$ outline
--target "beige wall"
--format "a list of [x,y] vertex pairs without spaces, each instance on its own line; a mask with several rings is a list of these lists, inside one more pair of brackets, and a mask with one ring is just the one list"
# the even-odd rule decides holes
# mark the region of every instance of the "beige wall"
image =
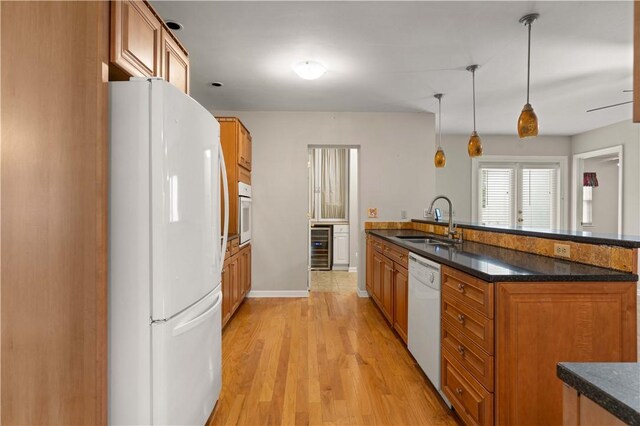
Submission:
[[[435,143],[434,114],[426,113],[236,112],[216,112],[215,115],[238,116],[251,132],[253,140],[252,173],[253,217],[253,265],[252,286],[255,291],[294,291],[307,290],[307,273],[308,145],[348,145],[360,147],[359,190],[360,204],[359,223],[359,271],[364,271],[364,233],[362,224],[366,218],[366,207],[378,207],[379,220],[401,220],[401,210],[406,210],[409,218],[422,216],[422,212],[435,193],[434,168],[432,159]],[[364,289],[364,274],[359,273],[359,289]]]
[[623,208],[622,214],[623,234],[640,235],[640,216],[639,212],[640,206],[640,127],[628,120],[576,135],[571,138],[572,154],[583,153],[623,144]]
[[[442,146],[445,152],[447,159],[446,167],[442,169],[437,169],[435,173],[436,179],[436,188],[438,193],[449,196],[452,200],[455,219],[462,221],[471,221],[471,161],[467,151],[467,143],[470,135],[443,135]],[[481,135],[485,155],[502,155],[526,157],[531,156],[564,156],[569,158],[571,154],[571,142],[570,137],[558,136],[541,136],[531,140],[521,140],[516,136],[509,136]],[[446,211],[446,204],[442,204],[441,208]]]

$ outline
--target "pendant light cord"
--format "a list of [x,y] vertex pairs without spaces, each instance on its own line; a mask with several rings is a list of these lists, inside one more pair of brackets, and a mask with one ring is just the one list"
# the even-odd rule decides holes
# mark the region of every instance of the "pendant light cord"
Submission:
[[439,105],[438,122],[438,129],[439,133],[438,138],[438,148],[441,149],[441,100],[442,99],[438,98]]
[[476,132],[476,116],[475,107],[476,103],[475,98],[475,67],[472,71],[472,80],[473,100],[473,122],[474,132]]
[[529,21],[527,25],[528,25],[528,55],[527,76],[527,99],[526,103],[529,104],[530,102],[529,97],[530,75],[530,68],[531,46],[531,21]]

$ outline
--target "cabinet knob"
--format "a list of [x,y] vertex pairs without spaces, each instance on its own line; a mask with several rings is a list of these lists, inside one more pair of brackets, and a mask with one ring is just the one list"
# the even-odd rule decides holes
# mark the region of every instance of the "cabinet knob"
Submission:
[[461,345],[459,345],[457,349],[458,353],[462,356],[464,356],[465,350],[465,348]]
[[457,317],[457,320],[462,324],[463,324],[465,320],[465,316],[463,314],[459,314]]
[[459,283],[458,286],[458,291],[462,293],[466,292],[465,291],[465,285],[463,283]]
[[456,388],[455,392],[460,396],[462,395],[463,391],[463,389],[461,388]]

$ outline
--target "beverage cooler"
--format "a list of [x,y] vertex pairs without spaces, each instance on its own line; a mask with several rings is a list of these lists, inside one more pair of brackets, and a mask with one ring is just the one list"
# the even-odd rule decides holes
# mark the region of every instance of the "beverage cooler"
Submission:
[[310,262],[311,270],[331,270],[332,266],[332,226],[313,226],[310,230]]

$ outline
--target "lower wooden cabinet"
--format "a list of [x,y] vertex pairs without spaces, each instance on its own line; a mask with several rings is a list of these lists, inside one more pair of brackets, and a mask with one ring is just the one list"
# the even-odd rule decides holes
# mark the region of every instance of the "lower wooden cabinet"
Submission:
[[222,311],[222,323],[224,327],[231,318],[240,305],[251,288],[251,247],[249,244],[237,250],[237,239],[229,243],[229,250],[223,266],[222,275],[222,292],[223,296]]
[[408,273],[406,267],[408,252],[404,249],[389,244],[368,235],[367,237],[366,280],[367,290],[387,320],[405,343],[407,343],[408,321]]
[[563,384],[563,426],[600,426],[604,425],[611,426],[622,426],[626,424],[608,411],[584,395],[580,394],[570,386]]
[[396,264],[394,270],[394,321],[393,326],[404,342],[407,343],[408,327],[408,270]]

